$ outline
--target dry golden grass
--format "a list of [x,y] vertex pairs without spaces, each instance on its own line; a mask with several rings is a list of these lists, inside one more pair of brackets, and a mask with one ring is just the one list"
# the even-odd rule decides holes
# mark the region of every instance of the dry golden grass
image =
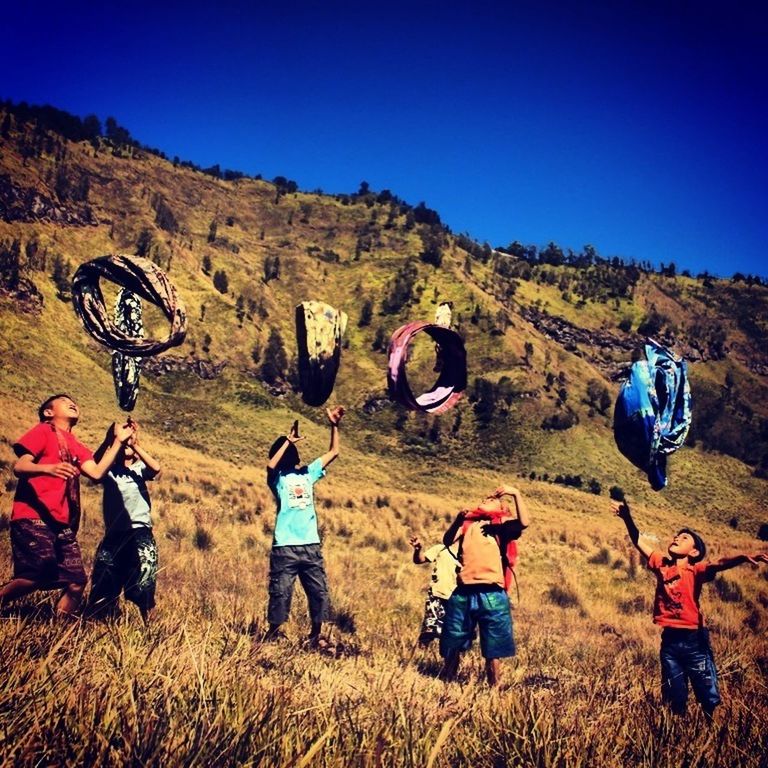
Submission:
[[[465,658],[458,682],[446,685],[435,679],[440,664],[435,650],[415,647],[428,569],[413,566],[405,539],[411,531],[435,541],[459,504],[471,502],[503,477],[490,471],[448,473],[445,486],[435,478],[410,476],[392,484],[382,470],[365,482],[357,472],[367,461],[350,445],[316,490],[335,616],[327,629],[338,659],[301,649],[308,628],[304,596],[297,592],[285,642],[262,645],[268,553],[274,513],[260,466],[237,466],[170,443],[148,427],[145,442],[162,458],[167,470],[152,488],[161,563],[156,616],[148,634],[131,606],[116,623],[51,622],[49,597],[39,595],[8,611],[1,622],[0,749],[7,764],[432,766],[479,765],[605,766],[762,765],[766,740],[766,684],[768,672],[766,573],[744,567],[726,574],[741,589],[741,600],[725,603],[710,588],[704,598],[721,675],[724,703],[709,729],[692,705],[689,716],[675,721],[661,708],[658,693],[658,632],[650,621],[651,578],[639,567],[619,523],[607,510],[607,499],[520,479],[535,521],[521,542],[520,600],[515,610],[518,657],[505,663],[502,690],[487,689],[477,648]],[[100,535],[98,488],[83,489],[87,513],[80,541],[89,561]],[[754,541],[713,522],[707,531],[716,554],[754,545]],[[666,510],[638,503],[635,513],[643,528],[664,538],[672,525]],[[305,453],[324,449],[324,433],[310,433]],[[200,527],[211,536],[208,549],[195,544]],[[6,426],[19,428],[31,414],[22,412]],[[8,539],[0,539],[4,562],[8,562]],[[7,441],[0,459],[11,460]]]

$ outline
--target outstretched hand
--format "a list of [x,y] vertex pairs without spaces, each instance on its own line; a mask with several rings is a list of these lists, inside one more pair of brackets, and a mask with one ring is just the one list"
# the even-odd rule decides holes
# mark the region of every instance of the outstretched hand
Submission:
[[611,501],[611,509],[612,513],[619,517],[623,519],[630,515],[630,511],[629,506],[625,501]]
[[412,548],[415,549],[420,549],[422,546],[420,539],[416,536],[411,536],[409,539],[409,543]]
[[135,447],[139,445],[139,424],[135,421],[129,416],[128,419],[127,424],[132,430],[132,434],[127,441],[127,445],[131,447]]
[[759,565],[761,563],[768,563],[768,552],[764,552],[760,553],[757,553],[753,555],[745,555],[748,562],[755,565]]
[[331,425],[336,426],[337,427],[345,413],[345,409],[344,406],[336,406],[334,409],[328,408],[326,410],[327,417]]
[[289,443],[294,444],[304,439],[304,436],[300,436],[298,433],[298,422],[295,421],[286,437]]

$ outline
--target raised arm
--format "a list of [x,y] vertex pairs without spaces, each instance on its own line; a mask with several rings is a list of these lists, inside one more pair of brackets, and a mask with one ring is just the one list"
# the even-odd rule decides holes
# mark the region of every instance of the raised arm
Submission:
[[142,460],[145,465],[147,470],[146,475],[146,479],[153,480],[161,473],[161,466],[159,461],[143,448],[139,440],[137,427],[132,437],[128,442],[135,452],[138,457]]
[[134,432],[133,428],[128,424],[119,425],[115,425],[114,430],[114,437],[112,442],[98,462],[93,459],[89,459],[83,462],[80,467],[83,474],[95,481],[101,480],[114,462],[122,446],[133,436]]
[[461,510],[457,515],[455,519],[444,535],[443,540],[443,544],[446,546],[450,546],[454,543],[461,528],[465,520],[466,510]]
[[763,552],[751,554],[744,553],[722,558],[718,560],[709,562],[706,569],[711,572],[717,572],[724,571],[737,566],[748,563],[756,565],[763,563],[768,563],[768,553]]
[[496,489],[493,495],[500,499],[506,495],[511,497],[515,506],[519,526],[523,529],[527,528],[530,524],[530,517],[527,505],[519,490],[513,486],[503,485]]
[[616,502],[618,501],[611,501],[611,509],[614,514],[624,521],[630,539],[636,548],[647,558],[649,558],[654,549],[646,543],[640,541],[640,532],[632,518],[629,506],[626,501]]
[[330,426],[330,443],[328,451],[320,456],[320,458],[323,469],[339,456],[339,424],[345,412],[344,406],[338,406],[333,409],[327,409],[326,412]]
[[409,539],[409,543],[413,549],[413,562],[416,564],[422,564],[426,562],[422,549],[422,545],[419,538],[415,536],[411,536]]

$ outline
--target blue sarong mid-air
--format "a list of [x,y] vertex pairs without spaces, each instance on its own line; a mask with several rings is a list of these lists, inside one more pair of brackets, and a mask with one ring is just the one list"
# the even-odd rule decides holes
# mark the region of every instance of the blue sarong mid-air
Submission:
[[649,340],[645,347],[646,360],[637,361],[632,366],[629,379],[622,385],[614,410],[614,436],[619,451],[636,466],[646,472],[652,488],[657,491],[667,486],[666,457],[680,447],[685,441],[691,422],[691,399],[686,362],[663,347]]

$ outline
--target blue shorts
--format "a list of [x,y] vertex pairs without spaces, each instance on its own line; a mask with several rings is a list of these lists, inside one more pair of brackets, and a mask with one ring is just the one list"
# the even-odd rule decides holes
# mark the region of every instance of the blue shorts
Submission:
[[443,658],[451,652],[469,650],[474,636],[475,626],[479,627],[481,651],[484,658],[493,659],[514,656],[516,651],[513,636],[513,628],[509,600],[506,592],[501,587],[458,587],[445,604],[445,615],[440,643],[440,651]]

